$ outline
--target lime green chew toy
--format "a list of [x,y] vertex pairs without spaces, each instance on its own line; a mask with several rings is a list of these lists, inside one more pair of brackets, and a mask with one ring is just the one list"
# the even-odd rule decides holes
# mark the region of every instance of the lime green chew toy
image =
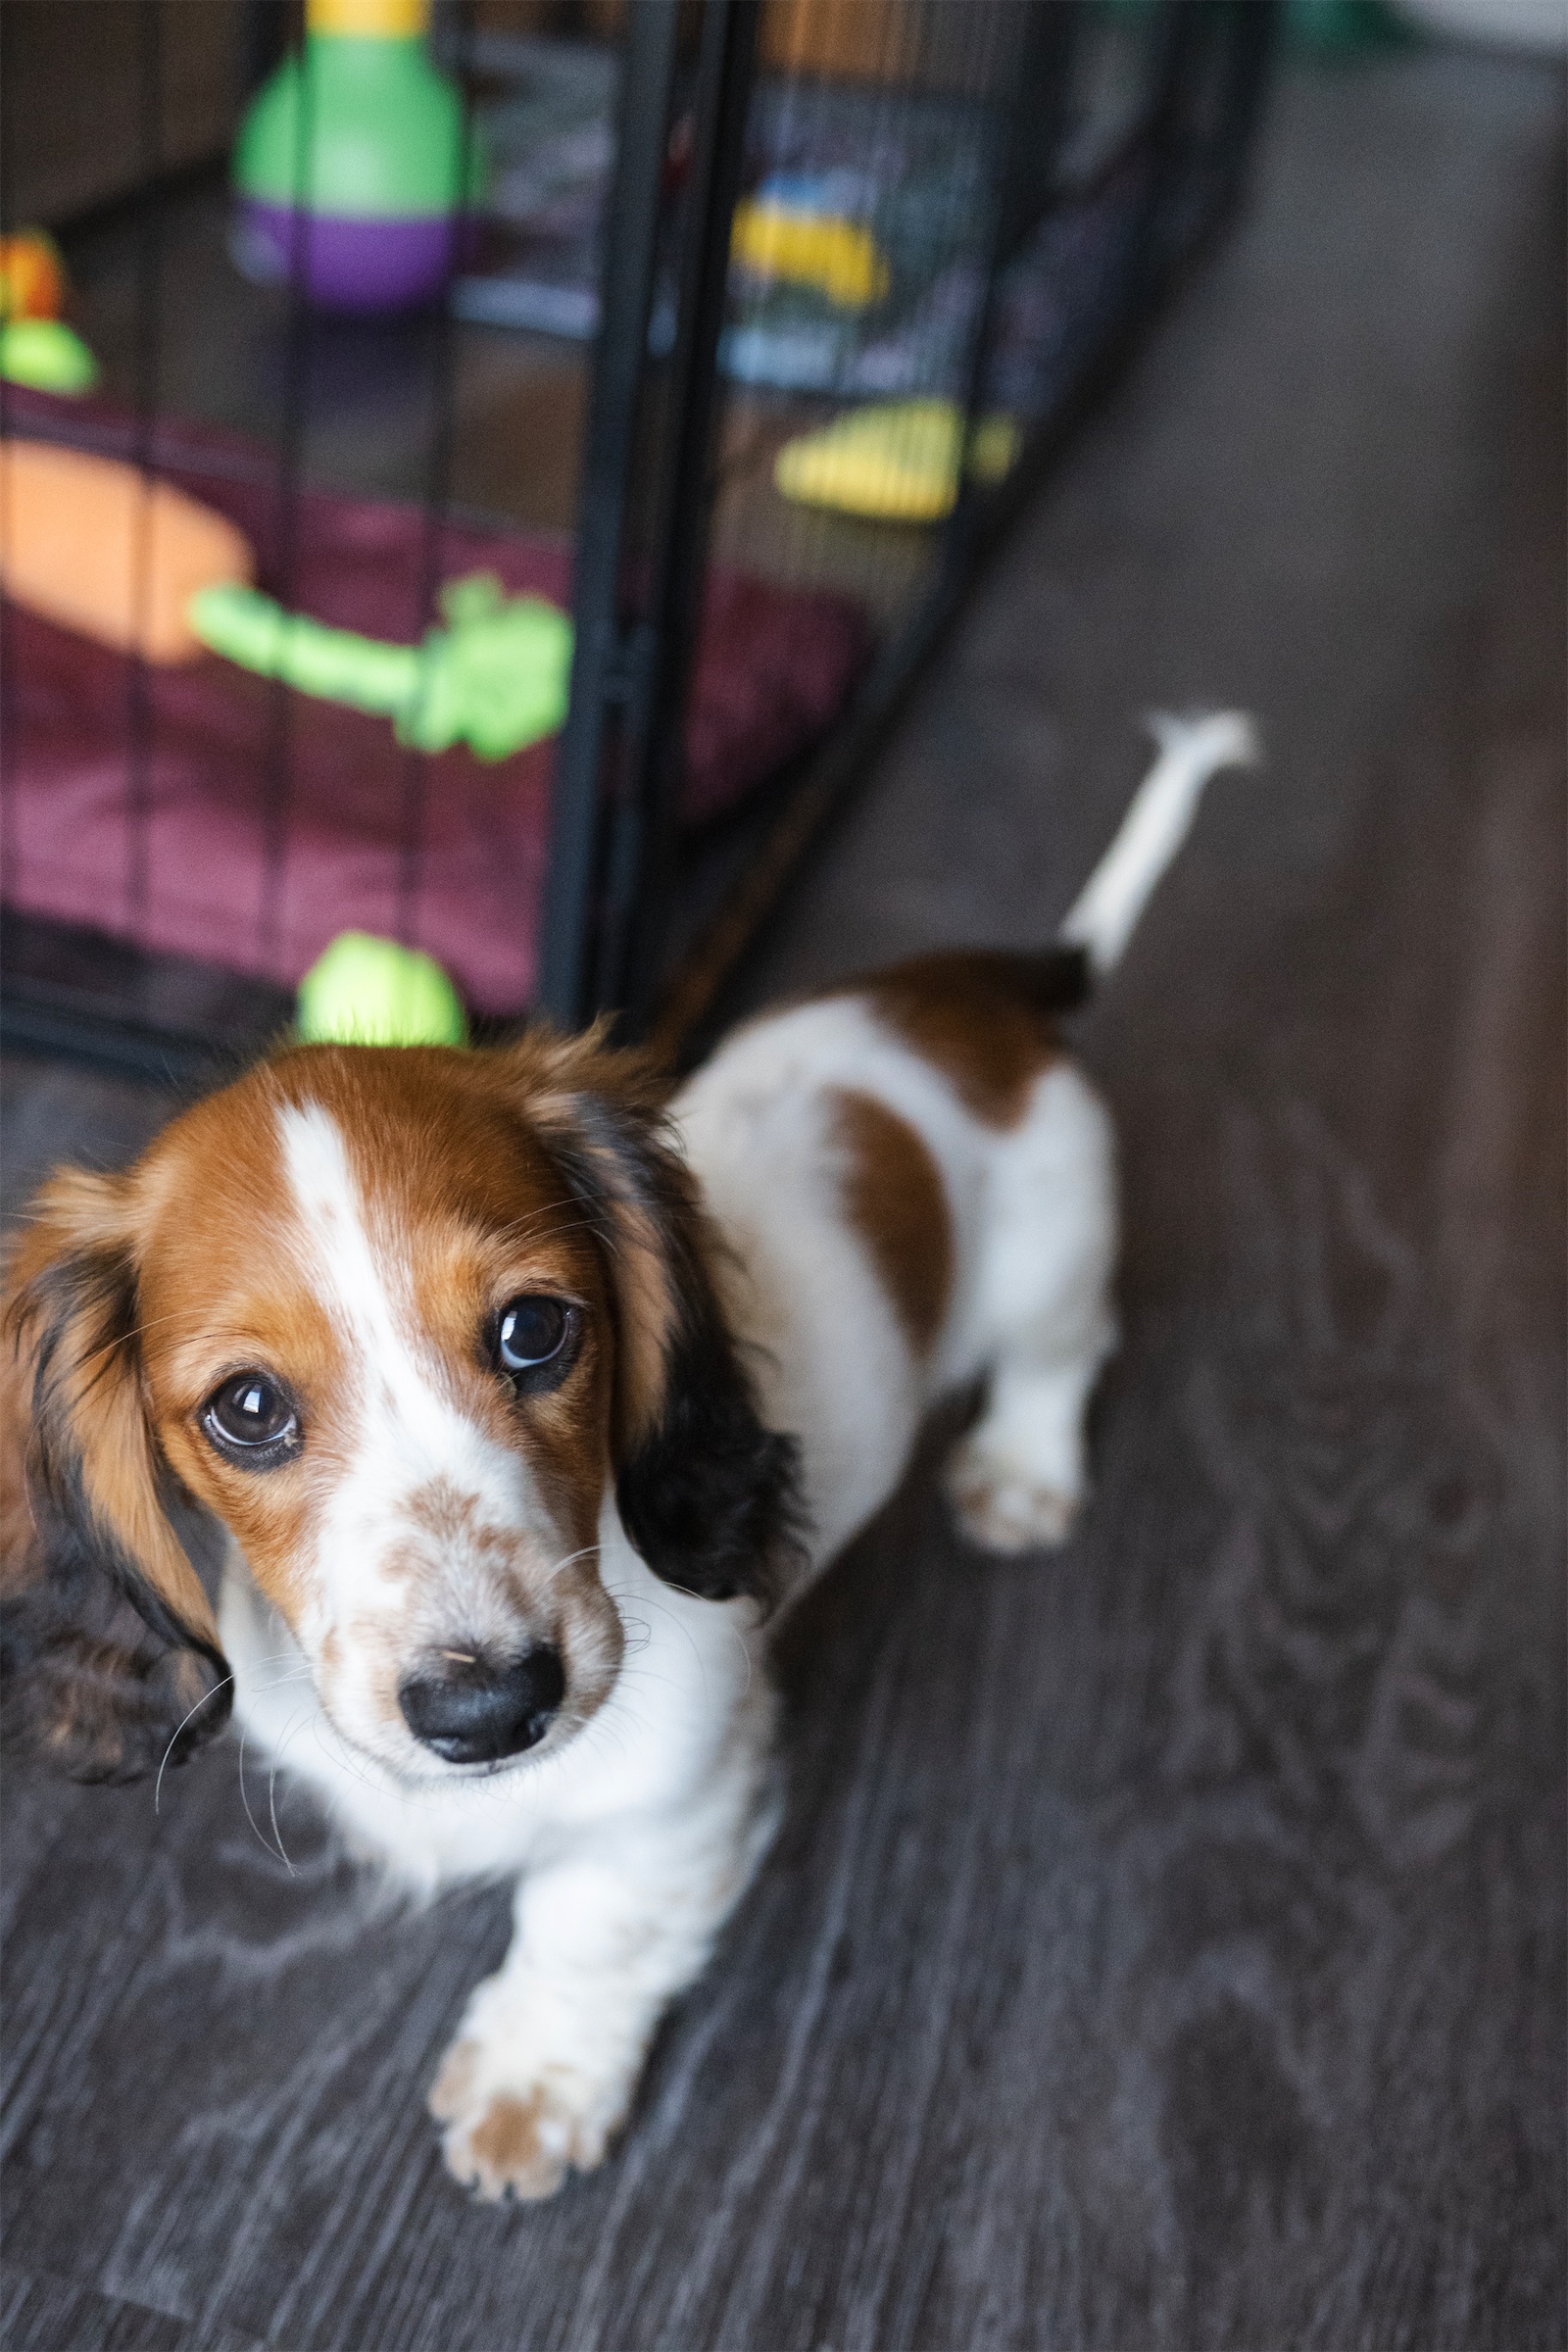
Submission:
[[299,983],[296,1030],[302,1042],[376,1046],[466,1045],[466,1020],[455,988],[441,966],[427,955],[363,932],[347,931],[334,940]]
[[77,396],[93,390],[99,379],[98,366],[88,347],[68,325],[56,318],[24,317],[0,322],[0,378],[60,395]]
[[236,582],[203,588],[192,600],[187,613],[195,635],[211,650],[262,676],[278,677],[299,692],[392,719],[399,741],[424,752],[441,752],[462,740],[483,760],[498,760],[559,731],[565,717],[573,639],[570,619],[549,601],[531,597],[507,599],[493,574],[477,574],[447,584],[439,599],[446,626],[430,629],[420,647],[393,644],[339,630],[285,612],[270,598]]

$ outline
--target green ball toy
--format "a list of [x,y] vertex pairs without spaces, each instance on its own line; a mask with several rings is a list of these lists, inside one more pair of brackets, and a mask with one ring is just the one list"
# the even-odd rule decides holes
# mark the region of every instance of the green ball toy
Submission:
[[299,983],[296,1030],[302,1042],[388,1047],[466,1045],[467,1029],[464,1009],[455,988],[440,964],[427,955],[363,932],[347,931],[334,940]]
[[0,322],[0,378],[63,396],[79,396],[94,389],[99,379],[99,367],[87,346],[69,326],[57,319],[25,318]]

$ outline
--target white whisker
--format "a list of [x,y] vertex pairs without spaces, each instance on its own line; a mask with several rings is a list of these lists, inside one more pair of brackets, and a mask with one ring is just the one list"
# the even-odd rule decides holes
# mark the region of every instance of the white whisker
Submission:
[[294,1731],[304,1720],[308,1710],[302,1709],[290,1718],[271,1761],[269,1779],[269,1810],[273,1836],[290,1877],[295,1876],[294,1867],[283,1846],[278,1823],[276,1805],[276,1779],[288,1741]]
[[172,1736],[162,1758],[155,1782],[154,1808],[156,1816],[160,1806],[162,1780],[173,1747],[185,1726],[218,1691],[235,1681],[231,1672],[211,1688],[185,1715]]
[[547,1588],[563,1570],[581,1558],[597,1555],[601,1548],[600,1544],[596,1542],[569,1553],[556,1563],[544,1580]]

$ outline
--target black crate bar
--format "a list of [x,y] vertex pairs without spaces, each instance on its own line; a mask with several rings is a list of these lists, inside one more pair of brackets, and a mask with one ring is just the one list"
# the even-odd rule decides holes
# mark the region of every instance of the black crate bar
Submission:
[[632,1030],[641,1030],[649,1017],[674,873],[674,839],[678,797],[684,778],[684,725],[704,588],[709,519],[712,502],[717,349],[724,318],[732,218],[740,188],[745,126],[756,43],[760,0],[710,0],[702,29],[692,120],[691,178],[677,275],[676,340],[665,397],[669,421],[655,525],[653,576],[656,617],[644,738],[618,808],[611,848],[603,933],[596,964],[595,1004],[621,1006]]
[[[614,176],[607,225],[601,336],[590,402],[576,542],[575,646],[569,709],[555,769],[550,858],[535,1007],[572,1028],[608,1005],[645,1012],[667,901],[674,804],[681,773],[680,742],[706,551],[715,365],[755,44],[758,0],[709,0],[702,17],[690,112],[681,122],[685,153],[672,159],[684,13],[678,0],[639,0],[629,13]],[[667,361],[649,355],[656,291],[673,224],[673,345]],[[639,546],[634,512],[652,512],[651,546]],[[677,206],[671,200],[672,161],[684,166]],[[657,400],[663,417],[662,433],[649,412]]]
[[594,906],[602,872],[604,780],[608,761],[626,723],[648,658],[650,638],[622,621],[621,581],[654,296],[680,25],[680,0],[642,0],[629,10],[619,93],[615,166],[606,222],[601,317],[584,445],[575,548],[574,651],[569,705],[555,766],[546,900],[542,914],[535,1006],[565,1026],[576,1026],[590,1006]]

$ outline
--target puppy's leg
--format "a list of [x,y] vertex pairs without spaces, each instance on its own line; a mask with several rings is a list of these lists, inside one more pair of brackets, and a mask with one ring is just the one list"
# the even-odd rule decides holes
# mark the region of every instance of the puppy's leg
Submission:
[[1039,1080],[1023,1122],[998,1144],[990,1171],[979,1281],[979,1342],[992,1372],[983,1417],[956,1449],[945,1476],[949,1498],[964,1534],[985,1548],[1007,1553],[1061,1543],[1069,1532],[1086,1493],[1084,1418],[1089,1396],[1116,1336],[1109,1289],[1116,1248],[1116,1195],[1113,1141],[1106,1112],[1078,1069],[1062,1061]]
[[999,1367],[983,1422],[958,1445],[948,1466],[945,1483],[951,1505],[965,1535],[980,1547],[1005,1554],[1060,1544],[1069,1534],[1087,1491],[1083,1434],[1084,1411],[1105,1348],[1086,1349],[1073,1361]]
[[667,2004],[696,1979],[769,1841],[775,1814],[749,1777],[728,1766],[729,1787],[710,1791],[697,1816],[632,1821],[521,1881],[515,1898],[514,1938],[503,1969],[476,1988],[429,2096],[430,2113],[444,2126],[443,2148],[448,2170],[486,2200],[548,2197],[571,2169],[597,2167],[628,2111],[651,2038]]

